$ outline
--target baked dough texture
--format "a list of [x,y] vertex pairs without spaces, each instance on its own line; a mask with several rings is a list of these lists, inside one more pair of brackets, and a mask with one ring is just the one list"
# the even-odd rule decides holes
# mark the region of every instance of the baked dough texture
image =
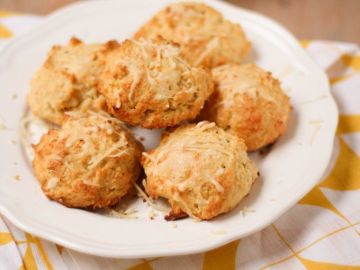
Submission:
[[228,64],[213,69],[212,73],[215,84],[215,90],[213,94],[209,99],[204,109],[201,113],[199,119],[204,120],[212,121],[227,131],[243,139],[249,151],[254,151],[274,142],[286,130],[289,114],[291,110],[289,99],[281,88],[279,81],[272,76],[270,72],[267,72],[253,64],[240,65]]
[[140,125],[146,128],[159,128],[177,125],[182,121],[195,118],[202,108],[206,100],[213,91],[213,84],[210,73],[200,68],[191,67],[181,56],[179,48],[173,44],[161,39],[154,41],[141,40],[126,40],[107,57],[106,66],[99,80],[99,90],[105,96],[109,111],[119,119],[131,125]]
[[224,131],[213,123],[204,121],[197,124],[182,125],[171,132],[166,133],[162,139],[159,148],[143,153],[141,160],[146,176],[145,191],[153,198],[163,197],[168,200],[172,208],[171,212],[168,216],[169,220],[182,217],[186,214],[196,219],[207,220],[211,219],[234,208],[249,191],[258,174],[257,166],[248,158],[245,145],[241,139]]
[[118,120],[104,113],[89,112],[88,114],[73,113],[64,123],[60,129],[53,129],[43,136],[38,144],[34,146],[35,156],[32,164],[37,178],[44,193],[51,199],[59,202],[69,207],[86,208],[94,209],[107,207],[117,204],[121,198],[128,192],[140,174],[140,158],[142,147],[133,137],[124,125]]
[[61,125],[65,117],[66,112],[75,110],[86,111],[90,109],[97,111],[105,109],[105,100],[103,96],[99,94],[96,88],[97,80],[104,66],[104,60],[108,52],[117,46],[117,42],[111,41],[105,44],[85,44],[80,40],[76,38],[72,38],[68,45],[62,46],[58,45],[52,47],[42,67],[36,72],[31,81],[30,92],[28,98],[28,102],[31,110],[35,115],[55,124]]
[[210,68],[227,63],[242,63],[244,58],[249,51],[251,46],[244,33],[240,25],[231,22],[223,17],[221,13],[210,7],[201,3],[190,2],[186,3],[177,3],[168,6],[156,14],[151,20],[141,27],[135,35],[135,38],[156,39],[159,35],[168,40],[174,41],[180,45],[183,56],[191,65]]

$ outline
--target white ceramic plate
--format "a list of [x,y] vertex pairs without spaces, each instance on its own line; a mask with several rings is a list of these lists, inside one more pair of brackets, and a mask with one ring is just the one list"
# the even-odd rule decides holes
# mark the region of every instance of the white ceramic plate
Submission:
[[[302,49],[295,38],[282,27],[269,19],[249,11],[237,8],[221,2],[210,0],[205,2],[219,10],[229,19],[241,23],[253,45],[252,60],[262,67],[271,71],[281,79],[284,89],[290,97],[294,109],[290,118],[290,124],[286,133],[275,145],[269,154],[263,157],[255,155],[262,177],[257,181],[248,197],[232,212],[209,222],[197,222],[187,219],[176,222],[177,228],[170,222],[165,222],[161,214],[153,220],[148,219],[149,208],[141,202],[135,202],[134,206],[139,212],[139,219],[120,219],[75,209],[69,209],[57,203],[49,201],[42,193],[36,180],[33,175],[30,163],[20,143],[20,122],[26,109],[26,97],[29,87],[30,78],[43,61],[47,52],[53,44],[66,43],[71,36],[76,36],[88,42],[101,42],[115,38],[121,40],[128,37],[157,11],[171,1],[160,0],[144,1],[146,0],[118,1],[89,1],[67,7],[46,18],[40,26],[25,35],[14,38],[1,53],[0,62],[0,120],[5,127],[0,130],[0,212],[21,229],[79,251],[96,255],[122,258],[165,256],[195,253],[214,248],[257,231],[267,226],[293,205],[315,185],[322,175],[330,158],[337,120],[337,108],[330,94],[327,78]],[[243,215],[239,213],[245,206],[253,210]],[[14,180],[16,175],[22,178],[18,181]]]

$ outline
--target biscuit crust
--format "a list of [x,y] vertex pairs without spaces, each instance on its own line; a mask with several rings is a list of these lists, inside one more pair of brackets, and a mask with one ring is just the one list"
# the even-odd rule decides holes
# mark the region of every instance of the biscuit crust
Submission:
[[273,77],[270,72],[266,72],[254,64],[238,65],[229,64],[213,69],[212,73],[215,84],[215,90],[213,94],[209,99],[204,109],[201,113],[199,119],[204,120],[212,121],[227,131],[243,139],[249,151],[254,151],[274,142],[281,135],[285,132],[291,107],[289,99],[283,91],[278,80]]
[[50,199],[61,203],[69,207],[86,208],[94,209],[107,207],[117,204],[121,198],[127,193],[139,176],[140,170],[139,159],[143,148],[133,137],[123,124],[118,120],[103,113],[91,113],[87,115],[74,115],[68,118],[60,129],[53,129],[43,136],[38,144],[34,147],[35,157],[32,164],[37,178],[43,191]]
[[161,39],[153,42],[142,40],[126,40],[107,57],[106,66],[99,80],[99,90],[105,96],[109,111],[119,119],[131,125],[140,125],[146,128],[159,128],[176,125],[182,121],[195,118],[204,105],[205,101],[213,91],[213,85],[210,73],[200,68],[191,67],[181,56],[179,48],[173,44]]
[[96,90],[97,79],[103,68],[104,64],[104,59],[109,51],[117,46],[117,42],[111,41],[103,45],[97,44],[85,44],[78,39],[72,38],[67,46],[53,46],[48,54],[45,62],[41,68],[36,72],[31,81],[31,89],[28,97],[28,101],[31,111],[36,115],[52,123],[60,125],[65,118],[65,112],[76,110],[85,111],[90,109],[96,111],[105,109],[105,98]]
[[185,213],[196,219],[207,220],[211,219],[234,208],[249,191],[258,174],[255,164],[248,158],[245,145],[241,139],[224,131],[213,123],[204,121],[197,124],[189,124],[178,127],[175,131],[166,133],[161,140],[160,146],[154,150],[143,153],[141,160],[147,178],[145,188],[148,194],[153,198],[164,197],[171,203],[172,210],[167,217],[170,220],[183,217]]
[[249,51],[251,46],[239,24],[232,23],[224,18],[221,13],[210,7],[201,3],[178,3],[170,5],[156,14],[151,20],[141,27],[135,35],[136,39],[140,38],[151,39],[161,36],[166,39],[173,41],[179,44],[181,48],[182,54],[189,63],[195,66],[201,66],[210,68],[227,63],[241,63]]

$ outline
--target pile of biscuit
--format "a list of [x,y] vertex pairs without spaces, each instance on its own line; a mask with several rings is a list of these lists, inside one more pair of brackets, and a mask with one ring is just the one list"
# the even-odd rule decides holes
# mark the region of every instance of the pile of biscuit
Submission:
[[[110,41],[105,44],[86,44],[73,37],[67,46],[54,46],[49,53],[45,62],[33,77],[28,101],[33,114],[58,126],[48,131],[34,147],[35,153],[33,168],[44,192],[49,198],[70,207],[93,209],[112,207],[117,204],[143,175],[143,189],[151,199],[166,198],[172,209],[165,218],[172,220],[188,216],[202,220],[208,220],[233,209],[250,190],[259,173],[255,164],[249,159],[247,151],[255,151],[273,142],[285,131],[290,110],[289,100],[282,90],[279,81],[254,64],[242,64],[251,47],[240,25],[226,20],[219,12],[202,3],[178,3],[166,7],[140,28],[133,37],[122,42]],[[147,129],[165,128],[159,147],[146,152],[127,127],[140,126]]]

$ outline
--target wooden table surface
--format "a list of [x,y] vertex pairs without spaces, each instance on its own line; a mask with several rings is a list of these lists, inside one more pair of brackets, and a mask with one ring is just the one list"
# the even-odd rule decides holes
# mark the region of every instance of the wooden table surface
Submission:
[[[227,2],[259,12],[269,16],[276,20],[285,26],[291,31],[300,39],[325,39],[355,42],[360,44],[360,0],[228,0]],[[0,0],[0,9],[6,9],[15,11],[39,14],[46,14],[60,7],[78,0]]]

